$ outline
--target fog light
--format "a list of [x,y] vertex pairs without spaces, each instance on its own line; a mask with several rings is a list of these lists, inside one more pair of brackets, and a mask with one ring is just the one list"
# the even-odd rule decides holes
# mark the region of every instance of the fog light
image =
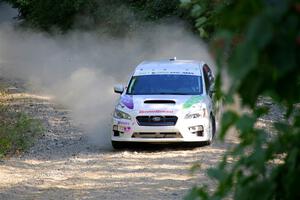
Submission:
[[203,131],[203,126],[201,125],[197,125],[199,126],[195,126],[189,127],[189,131],[193,133],[199,131]]
[[120,136],[120,132],[119,131],[115,131],[114,129],[113,133],[114,131],[114,136],[116,137]]

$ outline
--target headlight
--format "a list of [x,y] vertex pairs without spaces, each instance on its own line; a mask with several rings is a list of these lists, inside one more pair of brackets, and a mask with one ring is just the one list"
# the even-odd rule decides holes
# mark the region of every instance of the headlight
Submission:
[[122,119],[126,119],[131,120],[131,119],[130,115],[124,112],[117,109],[116,108],[113,116],[116,118]]
[[194,111],[189,113],[185,115],[185,119],[191,119],[203,117],[203,118],[207,116],[207,110],[204,108],[198,111]]

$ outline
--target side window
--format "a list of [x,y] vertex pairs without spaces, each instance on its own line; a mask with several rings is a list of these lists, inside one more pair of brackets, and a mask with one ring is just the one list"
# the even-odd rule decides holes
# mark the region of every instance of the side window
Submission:
[[214,77],[211,70],[208,66],[208,65],[205,64],[203,67],[204,79],[206,87],[206,91],[208,94],[210,86],[212,85],[214,81]]

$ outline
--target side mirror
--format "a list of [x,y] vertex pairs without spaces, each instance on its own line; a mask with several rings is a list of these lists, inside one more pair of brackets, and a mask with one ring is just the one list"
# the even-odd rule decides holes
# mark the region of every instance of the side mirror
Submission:
[[124,86],[122,85],[115,85],[114,88],[114,92],[117,93],[122,94],[124,90]]

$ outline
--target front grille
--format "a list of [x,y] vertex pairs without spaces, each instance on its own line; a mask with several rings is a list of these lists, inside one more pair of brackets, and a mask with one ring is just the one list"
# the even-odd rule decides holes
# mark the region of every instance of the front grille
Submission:
[[138,123],[138,125],[143,126],[175,126],[178,119],[178,117],[174,116],[137,116],[136,119]]
[[182,138],[182,135],[178,132],[137,132],[132,135],[132,138]]
[[174,104],[177,103],[173,100],[145,100],[144,103],[147,104]]

